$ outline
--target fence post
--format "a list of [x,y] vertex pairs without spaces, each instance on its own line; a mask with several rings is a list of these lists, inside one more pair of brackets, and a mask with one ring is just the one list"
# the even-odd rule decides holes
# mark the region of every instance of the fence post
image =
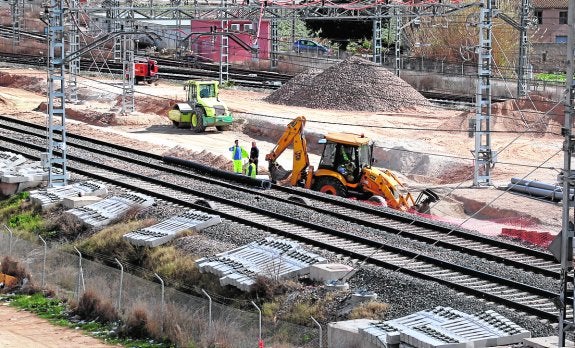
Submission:
[[212,300],[210,296],[208,294],[204,289],[201,289],[201,290],[206,297],[208,297],[209,303],[209,328],[211,331],[212,323]]
[[259,334],[258,345],[259,347],[263,347],[262,334],[262,313],[259,307],[252,301],[251,300],[252,305],[258,310],[259,314]]
[[117,306],[118,312],[121,312],[122,297],[123,285],[123,276],[124,270],[123,266],[116,257],[114,259],[119,265],[121,270],[120,279],[119,289],[118,302]]
[[39,235],[38,234],[39,239],[43,242],[44,246],[43,261],[42,271],[41,282],[41,287],[43,288],[45,285],[45,270],[46,266],[47,248],[47,244],[45,240]]
[[312,316],[310,316],[310,317],[319,328],[319,348],[322,348],[323,344],[322,329],[322,328],[319,322]]
[[75,251],[79,254],[79,268],[78,279],[76,295],[79,299],[80,295],[80,287],[82,288],[82,292],[86,291],[85,290],[85,286],[83,274],[82,263],[82,255],[79,250],[75,247],[74,246]]
[[161,330],[163,333],[164,317],[164,282],[160,276],[156,273],[153,274],[160,280],[161,284],[161,309],[160,313],[161,317]]
[[10,237],[9,238],[9,250],[8,255],[11,256],[12,250],[12,243],[13,233],[5,223],[4,225],[5,229],[9,232]]

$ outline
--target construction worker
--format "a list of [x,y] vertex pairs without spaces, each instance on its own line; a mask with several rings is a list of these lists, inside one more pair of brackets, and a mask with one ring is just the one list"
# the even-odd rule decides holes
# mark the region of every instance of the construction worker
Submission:
[[259,154],[259,150],[256,145],[256,141],[252,142],[252,146],[250,152],[250,160],[253,160],[254,163],[256,168],[256,175],[257,173],[258,162]]
[[256,177],[256,165],[252,158],[250,158],[246,169],[246,173],[245,174],[250,177],[255,179]]
[[232,152],[233,169],[234,173],[242,174],[243,160],[243,158],[248,158],[248,154],[246,150],[239,146],[239,141],[236,139],[234,143],[236,144],[228,149]]

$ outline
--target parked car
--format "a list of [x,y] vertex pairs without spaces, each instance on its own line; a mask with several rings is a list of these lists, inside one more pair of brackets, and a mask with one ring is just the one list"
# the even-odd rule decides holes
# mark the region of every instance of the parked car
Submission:
[[328,55],[331,53],[331,49],[327,47],[308,39],[300,39],[295,41],[293,45],[293,51],[300,53],[308,53],[316,55]]

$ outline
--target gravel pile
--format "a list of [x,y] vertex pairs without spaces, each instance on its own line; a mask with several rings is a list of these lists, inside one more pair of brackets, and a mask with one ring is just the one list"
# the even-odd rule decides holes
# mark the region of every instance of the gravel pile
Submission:
[[286,84],[265,98],[267,102],[278,104],[309,107],[310,108],[380,112],[399,111],[403,109],[430,105],[428,100],[407,83],[385,68],[372,62],[355,56],[351,56],[340,63],[329,68],[320,73],[316,71],[307,71],[295,77]]

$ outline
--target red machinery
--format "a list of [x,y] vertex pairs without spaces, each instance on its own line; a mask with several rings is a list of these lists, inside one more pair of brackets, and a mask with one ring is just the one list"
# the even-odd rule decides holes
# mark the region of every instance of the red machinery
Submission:
[[158,72],[159,68],[156,61],[152,59],[146,58],[136,58],[134,61],[134,73],[135,85],[142,81],[146,81],[149,85],[158,80]]

